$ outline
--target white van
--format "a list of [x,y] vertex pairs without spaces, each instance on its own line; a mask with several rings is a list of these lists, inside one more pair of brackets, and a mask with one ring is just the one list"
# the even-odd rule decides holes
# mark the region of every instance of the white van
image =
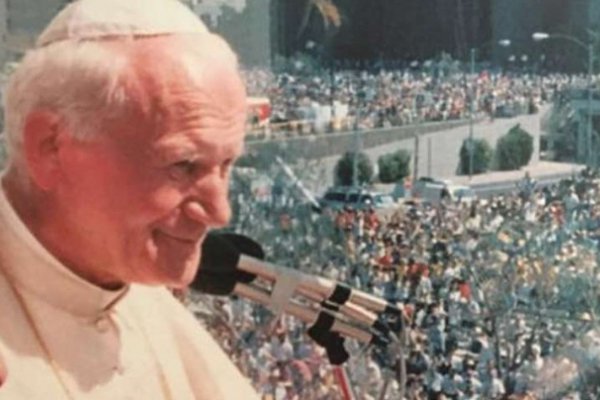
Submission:
[[450,194],[450,199],[454,202],[466,203],[470,204],[478,198],[475,192],[471,187],[464,185],[448,185],[447,188]]
[[420,177],[413,185],[411,192],[411,197],[433,204],[438,204],[441,202],[443,194],[447,196],[451,202],[472,203],[477,197],[473,189],[468,186],[462,185],[456,185],[448,180],[439,180],[427,177]]

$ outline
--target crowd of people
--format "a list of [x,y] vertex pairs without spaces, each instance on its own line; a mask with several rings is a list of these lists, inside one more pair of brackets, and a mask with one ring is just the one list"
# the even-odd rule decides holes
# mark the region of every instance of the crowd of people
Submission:
[[349,130],[357,127],[367,129],[406,125],[423,122],[449,121],[468,118],[471,99],[474,95],[473,110],[476,116],[507,117],[536,112],[541,105],[553,99],[556,93],[568,87],[585,85],[585,77],[579,76],[554,74],[545,76],[519,73],[511,74],[484,71],[474,75],[453,72],[444,74],[409,68],[405,69],[369,71],[365,70],[348,70],[324,71],[320,73],[274,73],[259,69],[246,71],[245,76],[249,95],[268,97],[271,109],[270,118],[262,119],[255,115],[251,122],[250,138],[298,135]]
[[[232,399],[306,400],[349,399],[349,387],[359,399],[493,399],[515,394],[531,398],[598,398],[599,338],[595,331],[598,297],[597,251],[600,238],[600,205],[595,203],[600,185],[592,170],[550,188],[539,188],[529,176],[511,193],[475,201],[428,204],[417,200],[404,201],[391,214],[381,215],[370,209],[316,210],[296,193],[299,181],[283,178],[279,189],[256,196],[251,182],[238,177],[233,165],[245,142],[246,93],[233,50],[180,2],[161,0],[78,0],[65,5],[42,32],[9,79],[5,92],[7,161],[0,184],[0,316],[0,349],[0,392],[5,399],[55,398]],[[197,276],[201,247],[210,230],[224,229],[230,223],[230,185],[235,216],[228,228],[261,242],[269,261],[344,283],[395,304],[404,326],[392,326],[402,345],[399,352],[387,352],[383,342],[360,346],[355,340],[344,340],[350,359],[344,367],[329,365],[333,354],[319,345],[342,345],[343,339],[326,331],[328,341],[314,342],[304,323],[237,298],[212,298],[182,290]],[[355,125],[373,126],[460,117],[476,90],[506,79],[480,74],[476,88],[458,89],[450,77],[335,72],[328,100],[356,117]],[[508,78],[510,100],[534,110],[537,96],[546,97],[544,80],[538,81],[538,92],[527,85],[536,78]],[[319,77],[288,99],[310,100]],[[174,289],[204,323],[200,325],[166,288]],[[415,113],[402,120],[407,105],[398,99],[413,99]],[[491,111],[504,94],[493,85]],[[295,80],[281,76],[282,88]]]
[[[352,356],[346,367],[358,399],[378,399],[385,385],[388,399],[398,399],[402,389],[406,399],[498,399],[516,395],[537,399],[593,399],[599,394],[595,375],[600,348],[594,328],[598,296],[597,250],[600,243],[600,204],[595,203],[600,186],[596,175],[588,171],[551,187],[537,187],[535,180],[527,175],[510,193],[468,203],[428,204],[409,200],[392,214],[381,216],[371,210],[358,211],[348,207],[338,211],[317,213],[296,201],[292,191],[275,201],[255,202],[251,194],[236,187],[236,217],[232,229],[253,237],[264,246],[269,261],[342,282],[403,306],[409,324],[405,388],[401,386],[374,348],[360,348],[352,340],[346,343]],[[205,318],[209,327],[265,399],[343,399],[323,349],[308,339],[304,323],[285,317],[279,320],[263,308],[245,301],[199,298],[213,310]]]
[[[277,196],[258,196],[242,184],[234,188],[235,217],[231,229],[249,235],[264,245],[269,261],[345,283],[402,306],[410,323],[406,387],[397,381],[387,363],[374,348],[364,348],[349,340],[346,344],[353,356],[345,367],[357,399],[377,399],[384,390],[389,399],[397,399],[402,391],[407,399],[490,399],[517,394],[541,398],[591,399],[600,394],[593,378],[600,340],[593,331],[598,298],[596,288],[600,281],[595,254],[600,242],[600,204],[594,204],[600,189],[595,176],[589,172],[573,180],[543,190],[527,179],[512,193],[470,203],[432,205],[416,201],[404,203],[393,215],[381,216],[371,211],[347,209],[317,213],[292,194],[291,186]],[[467,118],[470,95],[476,93],[475,113],[487,113],[491,117],[532,112],[565,88],[584,85],[583,77],[557,75],[545,76],[481,73],[471,80],[463,74],[441,76],[409,69],[373,72],[338,69],[333,75],[274,74],[256,70],[245,73],[250,94],[267,94],[273,107],[269,130],[295,134],[357,126],[374,128]],[[325,351],[306,335],[306,324],[286,316],[277,318],[264,308],[239,299],[220,299],[191,294],[190,305],[265,400],[315,400],[344,399],[339,384],[340,370],[330,365]],[[310,125],[293,125],[308,120]]]

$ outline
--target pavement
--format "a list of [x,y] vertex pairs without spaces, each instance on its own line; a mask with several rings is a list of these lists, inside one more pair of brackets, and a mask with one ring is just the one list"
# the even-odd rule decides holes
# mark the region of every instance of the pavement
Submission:
[[[469,137],[469,126],[464,126],[421,136],[419,148],[418,169],[418,176],[429,176],[454,180],[459,164],[459,154],[463,141]],[[551,106],[545,104],[536,114],[528,115],[521,115],[511,118],[497,118],[492,121],[486,119],[476,122],[473,127],[473,138],[487,140],[491,147],[495,148],[497,141],[517,124],[532,135],[534,139],[534,147],[531,160],[533,164],[539,161],[539,138],[542,133],[540,121]]]
[[[363,150],[375,164],[379,156],[403,149],[413,154],[417,153],[417,175],[422,176],[429,176],[441,179],[447,179],[458,184],[464,184],[472,186],[476,189],[482,189],[494,186],[494,190],[504,185],[504,189],[514,188],[514,182],[522,179],[526,171],[539,182],[550,183],[568,177],[584,167],[579,165],[545,161],[539,161],[539,138],[542,133],[540,121],[550,109],[550,105],[545,104],[535,115],[521,115],[511,118],[498,118],[492,121],[486,118],[475,122],[473,126],[473,138],[485,138],[494,148],[498,139],[507,133],[509,129],[518,124],[534,137],[534,148],[531,164],[517,171],[500,172],[496,171],[478,175],[472,177],[456,175],[459,162],[459,151],[464,140],[469,137],[470,131],[468,126],[463,126],[426,134],[420,136],[418,150],[414,139],[410,138]],[[340,156],[321,159],[322,177],[312,188],[315,192],[321,192],[333,183],[333,174],[334,168]],[[415,167],[413,163],[411,170]]]
[[584,165],[546,161],[539,161],[517,170],[509,171],[494,171],[481,174],[473,175],[471,179],[467,176],[456,176],[451,179],[454,183],[472,186],[475,188],[491,184],[495,184],[507,182],[514,182],[523,178],[526,172],[529,172],[530,176],[538,181],[554,179],[565,178],[577,173],[585,167]]

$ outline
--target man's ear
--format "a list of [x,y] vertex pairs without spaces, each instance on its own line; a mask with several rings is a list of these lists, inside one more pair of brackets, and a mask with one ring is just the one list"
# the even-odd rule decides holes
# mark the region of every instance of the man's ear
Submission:
[[58,155],[60,146],[62,142],[62,136],[66,132],[62,132],[61,118],[55,112],[35,110],[29,113],[25,119],[23,127],[23,148],[25,159],[30,177],[35,184],[42,190],[51,190],[60,174],[60,165]]

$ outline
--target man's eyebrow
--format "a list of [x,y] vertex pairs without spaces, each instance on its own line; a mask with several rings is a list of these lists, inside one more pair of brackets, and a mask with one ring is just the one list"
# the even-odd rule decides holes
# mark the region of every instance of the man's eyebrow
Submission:
[[167,162],[172,161],[175,159],[198,159],[201,152],[191,146],[187,145],[160,144],[153,147],[150,152],[152,156],[158,159],[163,162]]
[[161,162],[170,162],[185,159],[200,162],[207,162],[214,158],[217,154],[224,159],[238,159],[244,152],[244,148],[243,144],[234,148],[224,149],[217,151],[204,146],[196,147],[189,145],[174,145],[165,144],[156,146],[151,150],[151,154]]

